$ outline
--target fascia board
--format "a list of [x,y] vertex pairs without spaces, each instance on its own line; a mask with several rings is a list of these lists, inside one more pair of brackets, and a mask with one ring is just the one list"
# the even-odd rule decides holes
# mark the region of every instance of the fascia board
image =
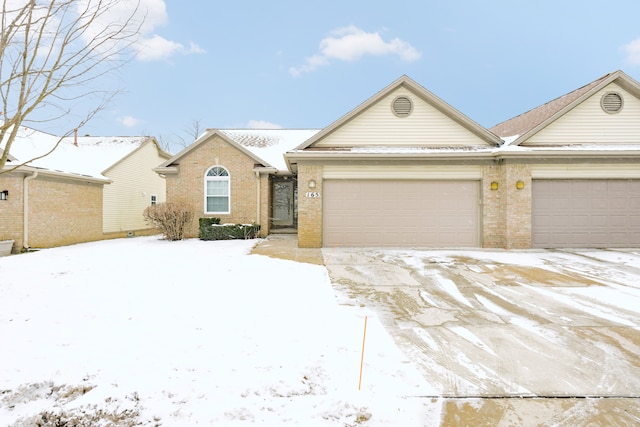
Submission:
[[171,158],[160,165],[159,168],[163,168],[180,161],[179,160],[183,157],[205,142],[217,135],[227,143],[240,151],[256,162],[267,167],[272,166],[249,150],[229,138],[225,133],[220,131],[217,129],[211,129],[206,131],[203,135],[183,150]]
[[38,172],[38,176],[45,176],[91,183],[102,184],[109,184],[113,182],[111,179],[94,177],[94,176],[76,174],[46,169],[38,168],[30,166],[22,166],[14,170],[10,168],[4,168],[6,170],[18,173],[29,173]]
[[340,160],[367,160],[376,159],[399,160],[418,160],[441,159],[464,159],[466,160],[475,158],[480,159],[492,158],[496,156],[496,150],[490,150],[479,152],[439,152],[417,153],[356,153],[346,152],[342,153],[332,152],[313,152],[305,151],[292,153],[292,152],[287,153],[286,158],[289,165],[292,161],[307,160],[311,161]]
[[538,158],[542,159],[555,158],[561,159],[562,158],[573,159],[580,158],[635,159],[640,159],[640,150],[579,150],[536,150],[511,151],[504,151],[497,153],[497,158],[510,159],[533,159]]

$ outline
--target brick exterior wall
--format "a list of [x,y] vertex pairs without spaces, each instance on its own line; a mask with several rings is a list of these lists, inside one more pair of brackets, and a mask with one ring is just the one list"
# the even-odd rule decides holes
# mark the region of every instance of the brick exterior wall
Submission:
[[[323,223],[322,212],[323,184],[322,177],[323,169],[322,165],[308,164],[302,163],[298,165],[298,246],[301,248],[317,248],[322,247],[322,231]],[[315,198],[305,197],[308,191],[318,192],[321,197]],[[308,182],[311,180],[315,180],[316,184],[315,189],[308,189]]]
[[[498,164],[483,167],[483,178],[481,183],[482,201],[482,246],[488,248],[503,248],[506,243],[506,226],[505,222],[506,212],[506,181],[504,168]],[[491,189],[491,182],[497,183],[498,187],[495,191]]]
[[[181,158],[177,174],[166,174],[167,201],[178,203],[193,211],[193,219],[187,227],[185,234],[186,239],[198,237],[198,219],[204,217],[219,217],[222,223],[255,223],[262,222],[266,215],[263,211],[268,204],[268,197],[263,197],[269,190],[264,190],[263,186],[268,186],[268,179],[258,178],[254,171],[254,160],[216,135],[205,141]],[[216,165],[226,168],[230,176],[230,214],[205,214],[204,197],[204,177],[207,170]],[[260,182],[261,212],[257,212],[258,188]]]
[[[531,234],[532,230],[531,217],[531,170],[530,165],[497,163],[484,166],[481,184],[482,217],[481,221],[482,247],[489,248],[523,249],[531,247]],[[302,248],[322,247],[323,207],[322,175],[323,171],[322,164],[298,163],[299,192],[298,197],[298,246]],[[312,179],[316,181],[315,191],[320,194],[320,198],[309,198],[305,196],[308,190],[307,183]],[[523,181],[524,189],[516,189],[516,181]],[[497,182],[498,190],[491,190],[491,182]]]
[[[32,248],[46,248],[99,240],[103,238],[102,229],[102,213],[103,185],[75,180],[68,180],[40,175],[35,179],[28,181],[28,246]],[[18,252],[24,248],[24,203],[23,192],[25,175],[22,173],[0,174],[0,191],[9,190],[9,198],[5,201],[0,201],[0,240],[15,240],[13,251]]]
[[103,238],[102,227],[102,215],[103,185],[73,180],[64,180],[39,176],[33,180],[29,181],[29,216],[28,243],[30,247],[37,248],[52,247],[99,240]]
[[[524,164],[505,164],[505,195],[506,199],[505,230],[505,243],[503,247],[507,249],[523,249],[530,248],[532,243],[532,189],[531,166]],[[524,188],[520,189],[515,188],[518,181],[524,182]]]
[[13,251],[19,251],[23,246],[23,199],[22,195],[23,183],[23,175],[16,173],[6,173],[0,175],[0,191],[8,190],[9,194],[7,200],[0,201],[0,240],[14,240]]

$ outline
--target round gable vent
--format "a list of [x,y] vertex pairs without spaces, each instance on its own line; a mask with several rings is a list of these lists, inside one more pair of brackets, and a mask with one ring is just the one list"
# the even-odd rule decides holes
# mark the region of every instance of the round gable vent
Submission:
[[602,97],[601,102],[601,106],[604,111],[610,114],[614,114],[620,112],[623,106],[623,100],[622,96],[618,93],[614,92],[609,92]]
[[410,115],[412,111],[413,107],[413,103],[412,103],[411,99],[405,96],[399,96],[392,102],[392,110],[395,115],[399,117],[406,117]]

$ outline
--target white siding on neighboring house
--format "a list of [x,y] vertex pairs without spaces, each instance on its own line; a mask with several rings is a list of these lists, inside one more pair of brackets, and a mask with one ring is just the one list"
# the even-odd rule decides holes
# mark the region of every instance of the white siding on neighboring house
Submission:
[[[391,146],[431,146],[440,147],[463,146],[484,146],[489,144],[476,135],[405,88],[398,88],[356,117],[350,120],[347,125],[340,127],[313,145],[315,147]],[[392,102],[399,96],[408,96],[413,102],[413,111],[408,117],[397,117],[392,111]]]
[[[617,85],[612,83],[536,134],[526,141],[522,146],[545,145],[587,144],[591,143],[606,144],[640,144],[640,135],[638,131],[638,117],[640,117],[640,100]],[[623,96],[623,109],[617,114],[609,114],[601,109],[601,102],[602,96],[610,92],[617,92]]]
[[160,155],[156,145],[149,140],[138,149],[106,171],[105,176],[112,180],[112,183],[104,186],[103,210],[103,229],[105,233],[114,232],[131,231],[150,228],[143,217],[143,210],[151,204],[152,196],[156,196],[156,203],[162,203],[166,201],[166,191],[165,180],[152,170],[163,162],[168,159]]

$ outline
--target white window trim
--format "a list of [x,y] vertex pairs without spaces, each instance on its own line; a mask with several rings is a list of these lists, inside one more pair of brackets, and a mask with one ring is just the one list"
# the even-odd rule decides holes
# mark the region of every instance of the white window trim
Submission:
[[[227,215],[231,213],[231,187],[230,183],[231,179],[231,175],[228,168],[222,165],[216,164],[209,167],[205,170],[203,183],[203,194],[204,198],[203,203],[204,213],[208,215],[221,214]],[[227,174],[226,179],[228,187],[228,208],[226,212],[219,211],[215,212],[211,212],[207,210],[207,182],[212,181],[221,181],[224,179],[214,177],[210,177],[207,175],[210,170],[215,167],[218,167],[226,170]]]

